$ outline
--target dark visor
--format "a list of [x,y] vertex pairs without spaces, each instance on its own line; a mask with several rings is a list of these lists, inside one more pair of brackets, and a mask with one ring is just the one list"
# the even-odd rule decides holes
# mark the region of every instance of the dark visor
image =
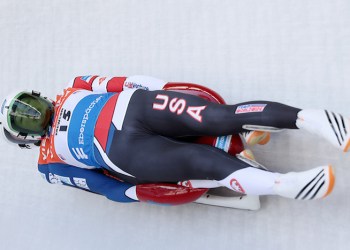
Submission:
[[38,135],[42,135],[46,132],[50,119],[52,112],[52,105],[46,100],[34,95],[27,93],[22,93],[13,101],[9,108],[9,117],[10,125],[12,129],[18,132],[23,134]]

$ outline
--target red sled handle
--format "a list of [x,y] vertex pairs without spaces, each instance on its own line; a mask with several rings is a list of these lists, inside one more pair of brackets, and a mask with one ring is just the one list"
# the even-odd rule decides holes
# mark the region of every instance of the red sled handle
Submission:
[[209,190],[205,188],[197,188],[195,189],[187,187],[180,186],[175,184],[159,183],[153,184],[138,184],[136,187],[136,194],[139,201],[143,202],[160,204],[167,205],[179,205],[195,201],[205,193]]

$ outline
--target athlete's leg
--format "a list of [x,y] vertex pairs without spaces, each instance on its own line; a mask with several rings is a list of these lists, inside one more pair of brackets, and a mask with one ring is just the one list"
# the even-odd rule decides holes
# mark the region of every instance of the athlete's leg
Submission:
[[278,103],[265,101],[256,101],[231,105],[227,105],[215,104],[196,96],[170,91],[144,91],[140,90],[135,92],[130,101],[127,114],[129,116],[134,116],[129,121],[133,119],[137,122],[141,121],[148,130],[161,135],[174,137],[181,136],[209,135],[214,136],[234,134],[246,131],[243,127],[245,125],[255,125],[278,128],[284,128],[297,129],[296,125],[297,115],[300,109]]
[[345,118],[339,114],[325,110],[303,110],[276,102],[260,101],[249,102],[233,105],[223,105],[211,103],[199,97],[171,91],[144,91],[140,90],[135,92],[131,99],[127,114],[136,122],[141,122],[151,132],[172,137],[196,135],[209,135],[213,136],[224,135],[246,132],[245,128],[252,130],[262,130],[268,127],[272,128],[302,129],[308,132],[315,133],[326,139],[334,145],[346,152],[350,150],[350,120]]
[[117,131],[114,137],[109,155],[112,162],[124,171],[131,175],[135,176],[138,183],[157,182],[171,182],[176,183],[180,181],[193,180],[196,187],[212,187],[223,186],[238,192],[244,193],[250,195],[278,195],[290,198],[310,199],[321,198],[331,191],[333,184],[332,180],[333,176],[330,167],[321,167],[307,172],[282,174],[270,172],[252,167],[249,164],[229,155],[221,150],[205,145],[193,144],[181,142],[161,136],[122,131]]

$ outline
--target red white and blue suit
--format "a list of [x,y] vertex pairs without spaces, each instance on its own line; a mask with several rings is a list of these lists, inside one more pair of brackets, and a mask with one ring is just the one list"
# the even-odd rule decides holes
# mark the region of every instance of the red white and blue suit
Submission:
[[[112,200],[124,202],[139,200],[159,201],[159,197],[164,198],[167,190],[170,198],[159,202],[175,204],[193,200],[205,191],[196,188],[213,188],[221,186],[243,193],[252,186],[250,178],[242,178],[252,169],[249,164],[227,153],[225,148],[230,135],[241,133],[245,124],[254,124],[279,128],[296,128],[295,122],[299,109],[273,102],[257,101],[232,105],[221,105],[190,94],[186,94],[175,91],[166,91],[161,89],[170,89],[171,84],[161,80],[146,76],[116,77],[83,76],[74,78],[62,94],[55,99],[55,114],[49,136],[42,140],[40,149],[39,170],[47,181],[72,186],[103,195]],[[200,145],[188,139],[199,136],[210,136],[219,137],[220,141],[224,141],[223,146]],[[157,187],[160,192],[154,192],[154,187],[149,183],[168,183]],[[175,183],[185,183],[189,188],[181,188]],[[282,114],[284,119],[274,119]]]
[[111,136],[116,129],[121,129],[126,110],[131,96],[136,89],[154,90],[163,88],[166,82],[153,78],[144,76],[124,77],[113,77],[81,76],[73,79],[61,95],[57,96],[55,103],[55,115],[51,130],[50,136],[41,141],[39,161],[39,171],[48,182],[72,186],[104,195],[109,199],[122,202],[135,201],[135,196],[128,197],[124,194],[129,188],[135,186],[115,179],[104,170],[112,170],[129,175],[112,163],[107,156],[111,143]]

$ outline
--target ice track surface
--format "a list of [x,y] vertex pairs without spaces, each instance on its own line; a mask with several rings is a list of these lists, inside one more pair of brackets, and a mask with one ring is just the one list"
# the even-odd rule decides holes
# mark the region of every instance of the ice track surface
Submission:
[[[350,117],[349,99],[350,87],[350,2],[345,0],[245,1],[152,0],[146,1],[40,0],[1,0],[0,5],[0,71],[1,95],[16,89],[37,89],[52,97],[62,89],[68,80],[77,75],[95,74],[106,75],[125,75],[146,74],[172,81],[184,81],[202,84],[216,90],[230,103],[261,99],[277,101],[300,107],[331,109]],[[262,197],[262,208],[258,213],[193,204],[175,207],[166,207],[143,204],[119,204],[89,193],[56,185],[50,185],[43,181],[36,169],[37,151],[20,150],[1,142],[0,209],[0,235],[1,249],[85,249],[270,249],[274,250],[305,249],[348,249],[350,230],[350,155],[345,155],[315,136],[296,131],[273,134],[271,143],[264,147],[258,146],[254,151],[258,160],[272,170],[281,172],[300,171],[330,163],[335,167],[337,180],[333,194],[324,200],[303,202],[274,197]]]

